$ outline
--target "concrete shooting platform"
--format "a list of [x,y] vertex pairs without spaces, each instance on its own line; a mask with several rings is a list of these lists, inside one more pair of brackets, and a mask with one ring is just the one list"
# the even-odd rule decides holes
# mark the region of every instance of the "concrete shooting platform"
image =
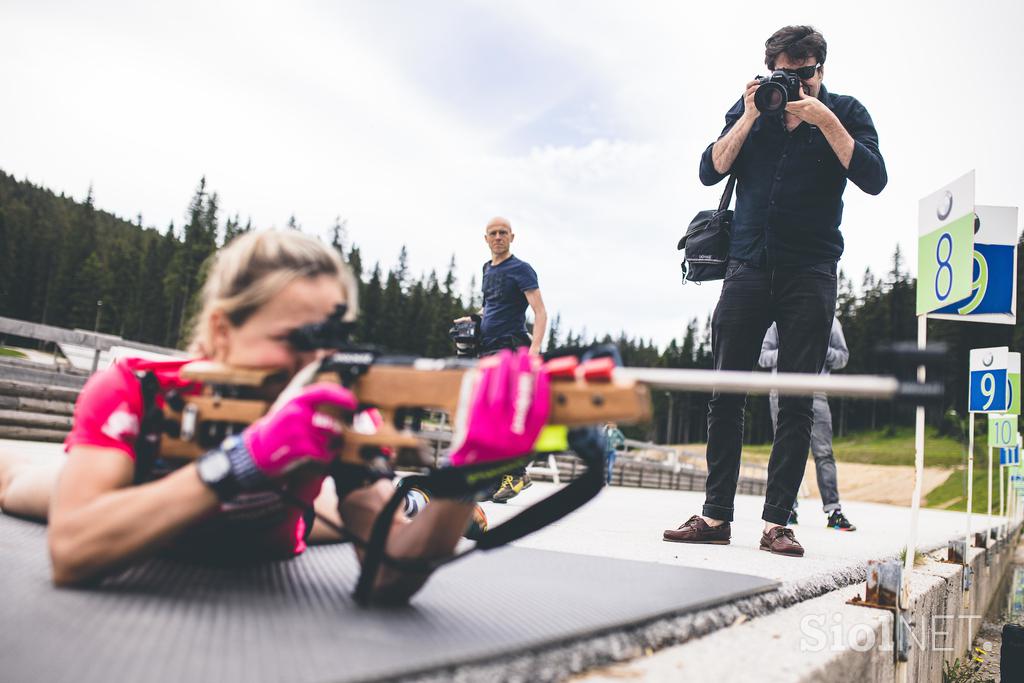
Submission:
[[[826,515],[821,511],[820,500],[805,499],[800,502],[800,523],[792,528],[807,552],[804,558],[781,557],[759,550],[763,497],[737,495],[731,546],[681,544],[662,541],[662,530],[676,527],[701,510],[705,492],[611,487],[577,512],[518,542],[520,546],[581,554],[696,567],[753,574],[816,594],[815,588],[842,585],[863,576],[865,561],[897,556],[906,544],[910,513],[909,508],[862,502],[843,502],[843,511],[857,527],[856,532],[840,532],[825,527]],[[947,540],[965,535],[964,514],[942,510],[924,509],[920,511],[917,550],[946,546]],[[553,491],[554,484],[538,482],[504,505],[483,503],[489,519],[494,524]],[[987,525],[986,515],[974,515],[972,529],[977,532]],[[994,524],[1001,524],[1002,518],[993,516]]]

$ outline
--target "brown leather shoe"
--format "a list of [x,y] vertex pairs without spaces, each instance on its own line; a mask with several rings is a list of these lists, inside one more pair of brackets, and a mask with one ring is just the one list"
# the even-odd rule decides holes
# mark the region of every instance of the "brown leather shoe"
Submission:
[[801,544],[796,540],[792,529],[785,527],[777,526],[766,532],[763,532],[760,543],[760,549],[775,554],[797,557],[802,557],[804,554],[804,550]]
[[731,533],[730,523],[726,522],[716,527],[710,527],[699,515],[694,515],[677,529],[673,530],[664,530],[663,535],[663,540],[672,542],[726,545],[730,543]]

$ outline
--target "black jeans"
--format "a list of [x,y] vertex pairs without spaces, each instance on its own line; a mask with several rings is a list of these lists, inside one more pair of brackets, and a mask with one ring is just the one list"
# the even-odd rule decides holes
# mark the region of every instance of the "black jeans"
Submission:
[[[712,319],[712,344],[715,369],[750,371],[756,366],[765,333],[773,321],[777,323],[779,333],[778,372],[820,373],[825,362],[837,293],[836,264],[831,262],[803,267],[757,267],[730,259],[719,301]],[[787,523],[803,477],[811,434],[813,416],[811,396],[781,396],[777,428],[769,461],[766,497],[763,513],[764,521],[782,525]],[[706,497],[702,515],[732,522],[744,431],[745,395],[715,392],[709,404]]]

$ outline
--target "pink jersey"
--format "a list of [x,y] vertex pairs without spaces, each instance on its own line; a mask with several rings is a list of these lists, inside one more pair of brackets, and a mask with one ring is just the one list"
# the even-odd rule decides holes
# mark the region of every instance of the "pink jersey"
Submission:
[[[199,384],[180,379],[180,370],[190,360],[154,361],[136,358],[125,358],[90,377],[76,401],[73,428],[65,440],[65,449],[69,451],[76,446],[91,446],[115,449],[136,461],[136,446],[144,411],[140,382],[137,373],[154,372],[160,388],[156,398],[158,406],[163,406],[163,395],[172,389],[184,394],[196,394],[201,388]],[[198,523],[183,534],[174,548],[195,557],[214,556],[222,560],[287,557],[303,552],[307,528],[313,522],[308,511],[283,503],[276,493],[269,491],[241,495],[223,504],[219,513]],[[323,475],[313,475],[295,493],[311,504],[323,481]]]

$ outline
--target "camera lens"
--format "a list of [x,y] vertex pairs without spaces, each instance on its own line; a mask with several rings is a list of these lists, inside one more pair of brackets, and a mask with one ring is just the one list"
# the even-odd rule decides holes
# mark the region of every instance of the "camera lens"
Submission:
[[785,87],[775,82],[768,82],[762,84],[754,94],[754,102],[757,109],[763,113],[774,114],[782,112],[788,102],[788,98]]

